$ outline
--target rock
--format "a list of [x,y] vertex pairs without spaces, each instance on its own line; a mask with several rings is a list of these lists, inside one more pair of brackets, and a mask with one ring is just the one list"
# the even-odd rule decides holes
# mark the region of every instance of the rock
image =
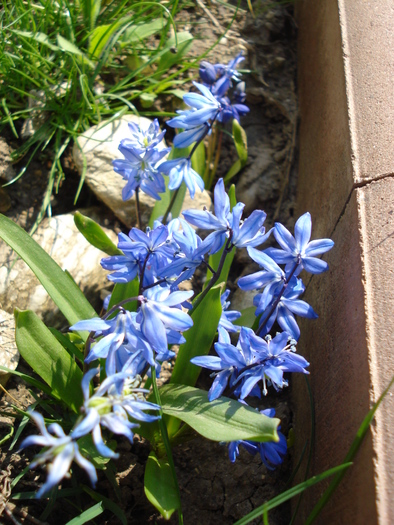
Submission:
[[231,297],[231,303],[230,310],[236,310],[241,311],[245,309],[253,306],[253,300],[254,296],[259,292],[255,291],[244,291],[238,288]]
[[15,170],[11,164],[11,152],[10,148],[7,143],[4,139],[0,137],[0,178],[1,178],[9,182],[16,176]]
[[[99,301],[97,291],[108,284],[107,273],[100,267],[100,260],[105,254],[89,244],[78,231],[74,223],[72,214],[66,214],[43,220],[33,237],[40,245],[63,269],[68,271],[76,282],[81,288],[90,302]],[[31,309],[41,316],[46,323],[52,326],[63,327],[65,322],[59,311],[33,273],[21,259],[16,260],[16,254],[4,243],[0,243],[0,302],[3,309],[11,313],[16,306],[22,310]],[[103,228],[114,243],[117,241],[115,233]],[[100,308],[102,304],[93,304],[96,308]]]
[[[135,122],[145,129],[149,127],[151,120],[133,115],[127,115],[113,122],[105,121],[98,125],[92,127],[76,140],[73,149],[73,158],[80,174],[82,174],[85,156],[87,168],[85,181],[100,200],[102,200],[128,228],[136,225],[135,202],[134,198],[127,201],[122,201],[121,190],[125,184],[120,175],[114,172],[112,165],[112,161],[118,158],[123,158],[118,149],[120,141],[129,136],[128,122]],[[193,208],[200,209],[204,206],[210,208],[211,200],[207,192],[197,192],[194,200],[190,199],[188,190],[182,209]],[[141,191],[139,195],[142,223],[147,224],[154,205],[156,201]]]
[[[13,315],[2,310],[0,310],[0,365],[12,370],[15,370],[18,364],[20,355],[15,342],[15,321]],[[10,376],[10,374],[4,371],[0,370],[0,384],[4,387]]]

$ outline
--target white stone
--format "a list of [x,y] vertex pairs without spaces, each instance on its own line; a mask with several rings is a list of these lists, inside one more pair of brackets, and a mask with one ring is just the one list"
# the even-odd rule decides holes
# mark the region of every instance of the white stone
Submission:
[[[15,370],[18,364],[20,355],[15,342],[15,321],[13,315],[2,310],[0,310],[0,365],[5,367],[11,370]],[[0,384],[5,386],[10,374],[4,371],[0,370]]]
[[[126,115],[119,119],[112,122],[106,121],[92,127],[77,139],[73,148],[73,156],[74,162],[80,174],[83,172],[84,158],[87,166],[85,177],[85,181],[99,199],[103,201],[126,226],[131,227],[136,226],[135,198],[123,202],[121,192],[125,183],[120,175],[113,170],[112,161],[123,157],[118,149],[120,141],[130,135],[128,123],[134,122],[140,125],[143,130],[147,129],[152,121],[146,118],[133,115]],[[200,193],[198,189],[193,201],[187,191],[182,209],[194,208],[200,209],[204,206],[210,208],[211,200],[207,192]],[[140,192],[139,196],[142,224],[148,224],[151,212],[156,201],[144,193]]]
[[[33,237],[44,250],[51,255],[63,270],[67,270],[85,294],[91,300],[98,296],[97,291],[108,284],[107,277],[108,273],[101,268],[100,261],[106,255],[95,247],[91,246],[77,229],[74,223],[72,214],[66,214],[43,220]],[[0,245],[0,302],[3,309],[10,312],[16,307],[22,310],[31,309],[43,318],[48,324],[57,323],[59,311],[33,273],[20,258],[15,263],[16,255],[3,241]],[[115,244],[117,241],[116,234],[108,229],[102,228]]]

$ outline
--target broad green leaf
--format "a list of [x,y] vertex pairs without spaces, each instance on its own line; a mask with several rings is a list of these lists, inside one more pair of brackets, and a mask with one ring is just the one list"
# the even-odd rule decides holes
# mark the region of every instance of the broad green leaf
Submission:
[[144,481],[144,488],[147,498],[152,504],[161,514],[168,521],[175,510],[180,509],[181,505],[176,487],[174,481],[172,472],[167,458],[158,459],[153,452],[151,452],[146,463]]
[[68,521],[66,525],[83,525],[83,524],[91,521],[98,516],[103,513],[104,510],[102,502],[100,502],[95,505],[82,513],[77,517],[69,521]]
[[190,386],[170,384],[161,387],[160,392],[162,407],[164,413],[182,420],[200,434],[208,439],[227,442],[239,440],[251,440],[260,442],[279,441],[277,430],[280,420],[276,418],[270,418],[249,407],[244,405],[238,401],[225,397],[209,402],[207,392]]
[[[71,356],[77,358],[82,364],[84,361],[84,356],[82,351],[70,340],[69,336],[62,333],[55,329],[56,328],[49,327],[50,332],[51,332],[62,345]],[[76,334],[70,334],[73,335],[78,335]]]
[[124,254],[123,252],[117,248],[98,223],[88,217],[77,211],[74,215],[74,223],[80,232],[90,244],[102,251],[111,256]]
[[60,51],[59,47],[51,43],[50,39],[49,39],[48,35],[45,34],[41,32],[22,31],[20,30],[10,30],[10,32],[22,37],[30,38],[38,42],[47,46],[51,49],[55,51]]
[[173,65],[177,64],[190,48],[192,44],[194,39],[192,35],[187,31],[185,31],[176,33],[177,38],[175,40],[175,36],[169,38],[167,41],[166,48],[169,50],[162,55],[157,68],[157,72],[156,76],[160,76],[160,72],[169,70]]
[[[226,283],[228,278],[229,273],[236,251],[234,247],[233,249],[226,257],[224,265],[219,278],[217,284],[224,282]],[[209,256],[209,265],[215,270],[219,267],[219,263],[223,252],[226,246],[222,246],[224,247],[218,252],[214,254]],[[230,209],[232,210],[236,203],[235,187],[233,184],[229,189],[228,193],[230,201]],[[207,286],[212,276],[211,270],[208,270],[205,285],[204,283],[204,288]]]
[[255,509],[250,513],[233,524],[235,525],[246,525],[260,516],[301,493],[308,488],[335,474],[343,476],[345,472],[353,463],[346,463],[328,470],[317,476],[315,476],[302,483],[295,486]]
[[0,214],[0,236],[24,261],[32,270],[55,303],[71,325],[76,322],[98,316],[79,288],[47,253],[38,244],[34,239],[14,222],[6,217]]
[[221,316],[222,310],[220,298],[221,294],[221,286],[214,286],[207,294],[200,305],[196,310],[191,312],[191,316],[193,320],[193,326],[183,334],[187,342],[180,346],[170,381],[172,383],[194,386],[200,373],[200,368],[190,363],[190,359],[197,356],[207,355],[211,347],[216,334],[219,321]]
[[205,146],[203,142],[200,142],[192,156],[191,160],[193,169],[202,177],[203,177],[205,169],[206,160],[205,151]]
[[52,394],[63,401],[77,413],[83,401],[81,388],[82,372],[68,353],[33,311],[15,311],[16,333],[15,337],[17,346],[21,355],[30,366],[52,389]]
[[138,42],[155,34],[159,32],[163,29],[164,21],[161,17],[146,23],[131,25],[125,32],[122,38],[122,47],[129,45],[130,43],[134,43]]
[[21,378],[22,379],[28,384],[37,388],[43,392],[51,396],[53,395],[51,388],[50,388],[45,384],[38,380],[28,375],[15,370],[12,370],[8,368],[1,365],[0,366],[0,370],[16,376]]
[[[105,468],[110,459],[106,457],[101,456],[94,445],[93,440],[91,434],[88,434],[78,439],[78,446],[83,455],[88,458],[94,464],[95,468],[101,470]],[[105,444],[114,451],[117,442],[112,441]]]
[[224,178],[224,183],[226,184],[231,181],[232,178],[239,173],[244,166],[244,165],[239,159],[235,161],[235,162],[231,167],[227,173]]
[[60,35],[58,33],[57,38],[57,42],[60,49],[65,52],[70,53],[78,57],[83,61],[89,65],[90,67],[94,67],[94,65],[78,47],[74,44]]
[[100,12],[101,6],[101,0],[82,0],[81,3],[83,11],[84,19],[84,23],[87,29],[92,30],[95,26],[97,18]]
[[257,307],[252,306],[241,310],[241,317],[240,317],[234,321],[232,323],[238,326],[245,326],[250,328],[254,325],[256,318],[255,314],[256,308]]
[[[109,310],[114,306],[124,300],[130,298],[138,296],[139,286],[139,281],[137,276],[133,281],[124,284],[122,283],[117,283],[112,291],[111,298],[109,302],[108,309]],[[137,301],[131,301],[133,302],[123,304],[122,307],[129,311],[137,311]]]
[[90,36],[88,50],[89,54],[94,58],[98,59],[106,45],[114,33],[121,25],[121,21],[117,21],[116,23],[111,24],[107,24],[96,27],[93,31]]

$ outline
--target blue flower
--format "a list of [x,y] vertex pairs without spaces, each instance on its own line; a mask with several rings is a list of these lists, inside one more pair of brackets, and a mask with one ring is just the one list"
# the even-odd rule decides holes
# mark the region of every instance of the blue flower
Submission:
[[194,198],[195,192],[197,186],[202,192],[204,189],[204,181],[196,171],[191,168],[191,158],[180,158],[178,159],[170,160],[162,163],[159,168],[160,172],[169,176],[169,182],[168,189],[173,190],[179,188],[183,181],[184,181],[190,193],[191,198]]
[[219,101],[215,98],[208,88],[202,84],[195,82],[193,82],[195,86],[202,94],[190,92],[183,97],[184,102],[194,110],[179,111],[179,115],[166,123],[175,128],[188,128],[200,126],[210,120],[215,119],[221,108]]
[[124,373],[115,374],[106,378],[94,394],[90,397],[89,385],[97,370],[90,370],[84,377],[82,381],[82,387],[84,399],[84,408],[85,416],[72,431],[72,439],[77,439],[92,432],[93,441],[99,453],[104,457],[116,458],[119,456],[103,443],[101,427],[105,427],[114,434],[123,435],[132,442],[134,436],[132,430],[139,425],[129,421],[129,416],[138,421],[150,422],[159,418],[145,413],[144,410],[159,410],[160,406],[146,401],[142,396],[142,392],[148,392],[139,389],[140,378],[130,378]]
[[267,215],[262,211],[256,210],[246,220],[242,221],[241,218],[245,205],[241,203],[236,204],[230,213],[230,201],[228,196],[225,191],[223,179],[219,179],[214,190],[214,206],[215,214],[207,210],[202,211],[198,210],[187,210],[182,214],[190,224],[202,229],[215,230],[204,241],[205,244],[210,244],[210,253],[215,253],[221,249],[227,238],[231,238],[231,244],[239,248],[250,246],[257,246],[263,243],[271,233],[266,233],[263,224]]
[[250,257],[261,266],[266,269],[240,278],[237,284],[241,289],[246,291],[264,288],[263,293],[259,296],[258,303],[259,313],[264,312],[275,296],[284,286],[286,277],[284,271],[265,253],[259,251],[252,247],[248,247],[247,250]]
[[124,144],[127,144],[127,146],[132,148],[139,153],[143,153],[149,148],[153,148],[159,145],[163,139],[166,131],[161,132],[160,129],[159,124],[157,119],[154,120],[145,131],[141,126],[133,122],[129,122],[128,126],[131,133],[131,137],[124,139]]
[[[256,307],[256,315],[264,314],[260,320],[260,326],[264,324],[261,334],[264,335],[269,333],[276,319],[281,328],[289,333],[294,339],[298,340],[300,336],[300,329],[295,319],[294,314],[311,319],[316,319],[318,316],[310,305],[304,301],[297,298],[306,290],[301,279],[297,279],[296,277],[292,277],[289,282],[285,284],[285,290],[279,301],[267,319],[263,312],[270,306],[267,303],[269,296],[263,293],[256,295],[253,302]],[[283,287],[278,286],[272,295],[272,303],[275,303]]]
[[178,245],[180,249],[175,255],[175,259],[166,267],[158,273],[159,277],[167,277],[180,276],[183,270],[194,270],[191,272],[186,273],[189,279],[194,272],[195,269],[204,261],[204,255],[209,250],[209,246],[207,247],[196,233],[194,229],[189,226],[183,219],[176,219],[177,223],[182,226],[182,232],[174,230],[171,236]]
[[148,148],[142,154],[139,148],[135,148],[133,143],[128,139],[123,139],[119,146],[120,152],[124,155],[125,159],[117,159],[113,161],[114,171],[122,176],[127,182],[122,191],[122,196],[123,200],[129,200],[133,195],[137,188],[141,190],[157,200],[160,200],[159,193],[163,193],[165,189],[164,181],[157,169],[158,162],[169,152],[169,149]]
[[224,330],[219,331],[219,342],[215,343],[215,350],[219,356],[200,356],[191,359],[191,363],[214,371],[215,378],[211,387],[208,393],[208,398],[210,402],[221,396],[229,381],[230,387],[234,385],[238,376],[239,371],[256,363],[257,361],[257,354],[251,348],[249,340],[252,331],[248,328],[242,327],[241,330],[238,343],[236,347],[232,346],[228,333]]
[[307,212],[298,219],[295,225],[294,232],[294,238],[291,234],[281,223],[275,223],[274,236],[282,249],[270,248],[264,251],[278,264],[286,264],[286,271],[291,270],[295,264],[299,265],[294,275],[299,274],[303,268],[307,271],[313,274],[318,274],[328,269],[328,264],[322,260],[315,257],[328,251],[334,246],[334,242],[329,239],[323,239],[310,241],[312,224],[310,212]]
[[28,414],[34,421],[43,435],[32,435],[26,438],[21,445],[21,449],[30,446],[39,446],[46,447],[45,451],[35,457],[34,461],[30,464],[30,468],[34,468],[38,465],[48,464],[48,474],[46,482],[37,493],[36,498],[39,498],[51,489],[57,486],[68,473],[72,462],[75,461],[79,466],[85,470],[88,475],[93,486],[97,483],[97,476],[95,468],[80,452],[78,445],[71,436],[66,435],[58,423],[51,424],[46,430],[44,419],[41,414],[33,411]]
[[193,324],[191,317],[181,309],[181,304],[193,295],[194,291],[175,292],[171,293],[171,287],[162,287],[156,286],[145,291],[143,296],[138,296],[141,302],[141,306],[138,312],[137,320],[140,324],[142,333],[153,348],[159,353],[167,353],[168,342],[166,328],[177,332],[189,329]]
[[218,329],[219,331],[223,329],[229,332],[238,332],[241,327],[233,325],[233,321],[241,317],[241,312],[233,310],[227,310],[230,306],[230,301],[227,301],[228,297],[230,293],[230,290],[226,290],[221,296],[222,313],[219,322]]
[[242,380],[242,385],[240,399],[245,399],[252,391],[260,380],[263,382],[263,394],[267,396],[267,379],[269,384],[272,384],[276,390],[282,389],[287,383],[283,378],[283,372],[297,372],[307,374],[306,367],[310,365],[303,357],[295,353],[295,342],[290,338],[288,333],[284,332],[276,335],[273,339],[268,336],[266,340],[252,333],[249,339],[251,349],[255,355],[256,365],[247,369],[240,374],[237,381]]

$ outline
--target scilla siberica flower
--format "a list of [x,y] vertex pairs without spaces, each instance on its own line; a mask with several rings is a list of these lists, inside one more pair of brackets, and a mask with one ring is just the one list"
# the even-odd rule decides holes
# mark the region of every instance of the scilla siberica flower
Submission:
[[114,374],[106,378],[94,394],[90,397],[89,385],[92,378],[97,374],[97,370],[93,369],[86,373],[82,381],[82,388],[84,399],[84,408],[85,416],[72,431],[71,436],[76,439],[91,433],[96,448],[103,457],[117,458],[119,456],[103,443],[101,427],[105,427],[114,434],[123,435],[132,442],[134,436],[132,430],[139,425],[129,421],[129,417],[139,421],[150,422],[159,418],[145,413],[144,410],[160,410],[159,406],[145,400],[141,394],[149,392],[138,388],[142,378],[131,378],[125,373]]
[[161,133],[156,119],[149,127],[147,131],[143,131],[140,126],[133,123],[129,123],[129,128],[131,132],[131,137],[121,140],[119,148],[125,159],[117,159],[113,161],[114,171],[121,175],[127,182],[122,191],[122,196],[123,200],[128,200],[133,196],[135,191],[140,189],[155,199],[160,200],[159,193],[165,192],[165,186],[163,178],[157,168],[160,162],[163,158],[170,150],[164,147],[162,141],[165,131]]
[[291,234],[282,224],[278,223],[275,224],[274,234],[275,238],[281,247],[281,249],[273,248],[266,249],[265,251],[277,264],[286,264],[285,270],[289,271],[293,268],[295,264],[299,265],[294,274],[297,275],[304,269],[313,274],[318,274],[328,270],[328,263],[315,257],[328,251],[334,246],[334,242],[330,239],[322,239],[310,241],[312,224],[311,216],[308,211],[298,219],[295,225],[294,232],[294,238]]
[[210,253],[215,253],[221,249],[228,238],[232,245],[238,248],[250,246],[259,246],[267,239],[271,232],[265,233],[265,229],[263,226],[266,216],[265,212],[260,210],[256,210],[246,219],[242,221],[241,218],[245,204],[241,203],[236,204],[231,212],[230,209],[230,201],[228,196],[225,191],[223,179],[219,179],[214,190],[214,206],[215,214],[207,210],[186,210],[183,214],[187,222],[201,229],[214,230],[204,241],[205,244],[210,244]]
[[40,498],[47,492],[58,485],[62,479],[68,475],[71,464],[74,460],[87,473],[93,486],[97,483],[97,476],[95,468],[87,459],[82,456],[77,443],[71,436],[67,436],[59,424],[53,423],[46,430],[44,419],[41,414],[32,411],[28,414],[34,421],[38,427],[42,435],[32,435],[26,438],[21,444],[21,448],[25,448],[29,446],[39,446],[46,447],[45,451],[35,457],[34,461],[30,464],[30,468],[34,468],[39,465],[47,464],[48,474],[46,482],[36,494],[36,498]]

